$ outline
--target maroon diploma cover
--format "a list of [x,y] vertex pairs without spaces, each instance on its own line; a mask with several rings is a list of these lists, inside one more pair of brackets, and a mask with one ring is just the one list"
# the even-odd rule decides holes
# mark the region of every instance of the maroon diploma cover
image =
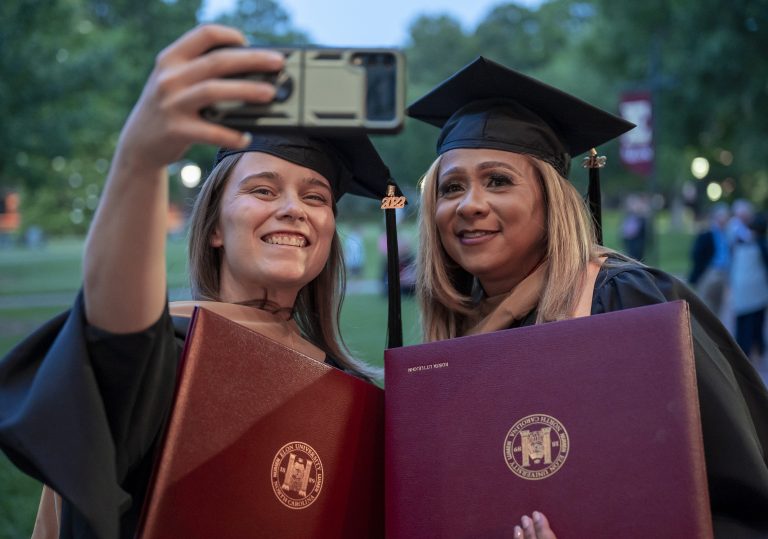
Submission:
[[680,301],[391,350],[385,356],[386,405],[385,429],[386,523],[389,538],[511,538],[514,524],[536,509],[546,514],[559,539],[608,538],[711,538],[712,532],[688,307]]
[[205,309],[195,309],[183,358],[175,402],[149,493],[139,536],[145,539],[183,538],[187,539],[308,538],[344,538],[383,537],[384,519],[383,496],[383,391],[377,387],[295,351]]

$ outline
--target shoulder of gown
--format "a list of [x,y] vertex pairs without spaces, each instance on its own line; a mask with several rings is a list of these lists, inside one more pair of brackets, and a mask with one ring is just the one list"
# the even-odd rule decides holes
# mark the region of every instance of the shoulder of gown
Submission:
[[152,453],[170,409],[174,389],[177,363],[186,329],[183,324],[174,324],[166,310],[155,324],[143,331],[124,335],[113,334],[88,325],[85,318],[81,291],[70,310],[47,322],[0,360],[0,446],[14,464],[26,473],[56,490],[66,500],[62,516],[61,537],[107,538],[128,537],[135,528],[151,468]]
[[[190,318],[169,315],[167,308],[155,324],[143,331],[122,335],[114,334],[89,325],[85,319],[81,291],[71,309],[48,321],[0,360],[0,446],[14,464],[27,474],[52,487],[64,500],[61,521],[61,537],[98,538],[133,537],[152,470],[153,457],[172,404],[177,365],[189,327]],[[337,368],[342,368],[334,358],[327,357],[326,362]]]

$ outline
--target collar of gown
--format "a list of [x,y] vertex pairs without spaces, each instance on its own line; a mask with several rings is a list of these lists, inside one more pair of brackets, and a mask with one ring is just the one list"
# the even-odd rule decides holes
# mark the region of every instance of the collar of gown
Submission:
[[191,317],[195,307],[200,306],[270,338],[292,349],[300,352],[318,361],[325,361],[326,354],[319,348],[302,337],[299,329],[294,320],[286,320],[275,314],[258,308],[235,304],[211,301],[179,301],[170,303],[169,309],[172,316]]
[[467,320],[466,329],[463,334],[468,335],[481,334],[508,328],[517,320],[521,319],[533,310],[539,302],[545,279],[548,265],[545,261],[538,265],[535,269],[509,292],[493,296],[484,296],[479,300],[473,315]]

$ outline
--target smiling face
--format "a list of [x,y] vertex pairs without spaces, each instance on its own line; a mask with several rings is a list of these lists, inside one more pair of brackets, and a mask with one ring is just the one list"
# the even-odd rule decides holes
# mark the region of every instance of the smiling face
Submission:
[[454,149],[443,154],[438,177],[435,219],[442,244],[449,256],[466,271],[478,278],[486,293],[491,296],[509,291],[534,269],[544,256],[546,244],[544,199],[537,173],[527,158],[521,155],[505,151],[488,149]]
[[320,273],[327,261],[335,229],[335,219],[333,213],[333,195],[328,181],[317,172],[265,153],[251,152],[244,154],[233,169],[225,186],[221,201],[219,222],[210,239],[211,246],[221,249],[220,288],[221,301],[236,302],[266,297],[284,307],[292,306],[299,291]]

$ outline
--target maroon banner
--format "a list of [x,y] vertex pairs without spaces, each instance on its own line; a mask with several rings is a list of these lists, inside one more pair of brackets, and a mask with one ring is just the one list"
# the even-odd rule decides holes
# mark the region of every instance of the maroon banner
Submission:
[[620,153],[623,164],[631,171],[638,174],[648,176],[653,173],[654,163],[653,116],[652,98],[650,91],[623,92],[619,107],[621,117],[637,125],[638,126],[620,137]]

